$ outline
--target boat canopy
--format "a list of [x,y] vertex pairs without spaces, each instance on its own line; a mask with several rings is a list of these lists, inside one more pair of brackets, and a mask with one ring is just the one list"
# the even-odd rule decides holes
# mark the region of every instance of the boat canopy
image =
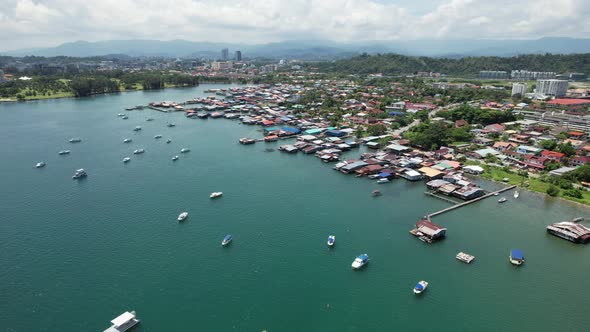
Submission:
[[422,284],[420,283],[418,283],[415,287],[415,289],[419,290],[423,290],[424,288]]
[[382,172],[378,174],[378,176],[383,178],[391,176],[391,173],[387,172]]
[[514,249],[512,250],[511,251],[511,257],[514,259],[523,260],[524,258],[524,254],[522,250]]
[[111,322],[114,326],[119,327],[125,324],[129,321],[135,318],[135,317],[136,316],[129,312],[125,312],[111,321]]
[[363,254],[357,257],[362,260],[363,260],[363,261],[368,259],[368,255],[367,254]]
[[224,240],[228,240],[232,238],[232,235],[229,235],[229,234],[225,236],[224,239]]

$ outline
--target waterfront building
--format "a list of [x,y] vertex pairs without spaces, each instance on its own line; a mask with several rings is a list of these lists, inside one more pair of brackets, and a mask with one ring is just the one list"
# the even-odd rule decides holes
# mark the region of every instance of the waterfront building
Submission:
[[235,52],[235,60],[238,61],[242,61],[242,55],[241,50],[240,52],[239,50]]
[[486,79],[506,79],[509,77],[507,72],[505,71],[480,71],[479,74],[479,78]]
[[523,97],[527,91],[527,87],[526,83],[513,83],[512,87],[512,91],[511,96],[514,96],[519,95]]
[[548,79],[552,79],[556,77],[556,73],[554,72],[541,72],[522,70],[512,70],[510,75],[512,79],[521,80],[531,80]]
[[229,60],[229,50],[226,48],[225,48],[221,50],[221,58],[224,62],[225,61]]
[[566,95],[568,85],[568,81],[564,80],[550,79],[537,80],[536,90],[535,92],[545,95],[557,97],[562,97]]

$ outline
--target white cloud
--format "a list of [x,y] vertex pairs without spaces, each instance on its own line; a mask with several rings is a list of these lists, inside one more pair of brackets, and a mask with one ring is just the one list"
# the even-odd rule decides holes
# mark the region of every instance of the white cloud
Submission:
[[590,37],[590,9],[585,0],[523,0],[518,2],[505,0],[413,0],[241,0],[170,0],[165,2],[156,0],[0,0],[0,50],[56,45],[62,42],[79,40],[132,39],[180,39],[251,43],[271,42],[290,39],[379,40],[434,38],[448,39],[477,38],[517,39],[550,36]]

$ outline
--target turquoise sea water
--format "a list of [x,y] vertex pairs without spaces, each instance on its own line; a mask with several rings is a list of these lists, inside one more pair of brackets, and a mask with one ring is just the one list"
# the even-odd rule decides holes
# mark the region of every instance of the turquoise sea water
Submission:
[[[149,110],[125,112],[125,107],[161,100],[183,101],[200,95],[212,85],[194,88],[9,104],[0,104],[0,186],[0,331],[103,331],[114,317],[127,310],[136,310],[141,323],[137,331],[420,331],[582,331],[587,329],[588,293],[585,289],[590,271],[590,248],[570,243],[546,234],[545,225],[579,216],[590,217],[588,209],[526,192],[500,206],[493,197],[433,219],[448,228],[448,238],[428,246],[407,233],[419,217],[449,205],[424,195],[424,182],[412,183],[400,179],[384,185],[341,174],[312,156],[263,151],[284,143],[241,145],[236,140],[246,136],[260,137],[259,128],[224,119],[186,119],[181,113],[165,114]],[[510,265],[506,256],[513,247],[524,251],[528,262],[518,269]],[[372,261],[362,271],[352,271],[350,265],[356,255],[367,253]],[[455,260],[458,251],[466,251],[478,257],[471,266]],[[412,288],[418,280],[429,280],[430,286],[422,296],[414,296]],[[70,179],[77,168],[85,168],[90,176],[81,182]],[[235,239],[229,248],[221,248],[221,239],[230,232]],[[329,234],[336,235],[336,246],[329,251],[325,243]],[[183,224],[175,222],[182,210],[191,214]],[[214,191],[224,191],[222,199],[212,200],[207,196]],[[82,137],[83,143],[68,144],[69,137]],[[33,164],[42,160],[48,163],[44,169],[35,169]],[[379,188],[384,195],[372,198],[370,191]],[[147,150],[144,155],[131,155],[137,147]],[[71,149],[71,155],[58,156],[58,150]],[[119,119],[116,113],[127,113],[129,120]],[[178,153],[183,146],[192,149],[188,154]],[[133,159],[129,164],[121,163],[126,155]],[[131,131],[137,125],[144,127],[140,133]],[[121,142],[127,137],[134,139],[130,145]],[[169,129],[165,123],[174,122],[177,126]],[[179,154],[179,162],[169,160]],[[358,150],[348,154],[357,158]],[[165,137],[155,140],[156,133]]]

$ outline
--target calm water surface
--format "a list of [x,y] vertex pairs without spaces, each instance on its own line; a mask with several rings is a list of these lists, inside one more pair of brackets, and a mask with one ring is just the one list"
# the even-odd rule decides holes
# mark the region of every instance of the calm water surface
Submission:
[[[446,207],[447,203],[423,195],[424,184],[398,180],[378,186],[370,180],[341,175],[312,156],[263,151],[283,143],[243,146],[236,143],[241,136],[261,137],[259,128],[224,119],[186,119],[181,113],[165,114],[149,110],[124,112],[125,107],[161,100],[185,101],[214,86],[193,88],[0,105],[0,186],[0,331],[103,331],[114,317],[127,310],[136,310],[142,322],[138,331],[425,331],[581,331],[587,330],[588,294],[585,281],[590,273],[590,249],[545,234],[545,225],[578,216],[589,217],[588,209],[522,191],[520,198],[500,205],[492,198],[433,219],[449,229],[447,240],[428,246],[407,233],[421,215]],[[509,265],[507,258],[510,248],[524,249],[528,261],[520,269]],[[368,253],[372,261],[363,271],[352,271],[349,264],[360,253]],[[469,266],[453,258],[458,251],[467,251],[478,258]],[[423,296],[413,296],[412,288],[421,278],[431,283]],[[85,168],[90,176],[81,182],[70,179],[77,168]],[[230,247],[221,249],[220,242],[230,232],[235,238]],[[328,234],[336,234],[336,246],[330,251],[325,245]],[[176,223],[176,216],[184,210],[191,214],[183,224]],[[212,191],[224,191],[222,199],[209,200]],[[378,187],[384,195],[373,199],[369,193]],[[69,137],[82,137],[83,143],[68,144]],[[48,163],[44,169],[35,169],[33,164],[42,160]],[[142,156],[131,154],[137,147],[147,150]],[[71,155],[58,156],[58,150],[71,149]],[[121,111],[129,116],[128,121],[116,117]],[[187,155],[178,152],[184,147],[192,149]],[[121,162],[125,156],[133,158],[127,165]],[[131,144],[121,143],[125,137],[134,139]],[[175,122],[177,127],[167,128],[166,122]],[[171,162],[173,155],[180,155],[180,161]],[[144,130],[132,132],[137,124]]]

